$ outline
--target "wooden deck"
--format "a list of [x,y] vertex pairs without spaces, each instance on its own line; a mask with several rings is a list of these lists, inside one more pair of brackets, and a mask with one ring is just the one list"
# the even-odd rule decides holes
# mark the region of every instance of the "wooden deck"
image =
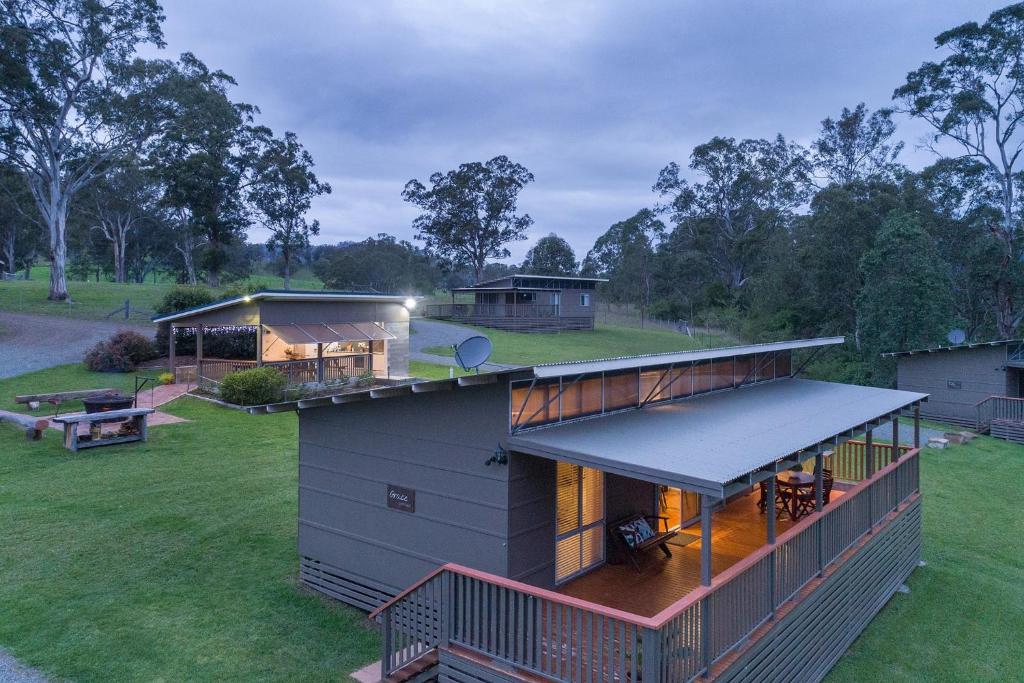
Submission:
[[[680,536],[687,533],[698,538],[686,546],[669,544],[673,558],[666,558],[657,548],[645,553],[639,574],[629,563],[604,565],[557,588],[560,593],[643,616],[653,616],[700,585],[700,528],[698,524],[681,530]],[[712,574],[717,575],[764,545],[767,537],[767,517],[756,508],[759,495],[756,491],[748,495],[738,498],[712,515]],[[777,518],[776,533],[781,533],[795,524],[785,514]],[[843,494],[838,483],[831,496],[833,502]],[[686,540],[677,537],[674,543],[682,543]]]

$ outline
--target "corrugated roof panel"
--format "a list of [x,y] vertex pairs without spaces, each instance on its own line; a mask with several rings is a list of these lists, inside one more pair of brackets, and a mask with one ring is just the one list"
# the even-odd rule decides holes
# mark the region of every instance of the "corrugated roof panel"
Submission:
[[800,379],[785,379],[586,420],[555,425],[513,435],[508,442],[509,448],[537,455],[615,471],[675,485],[710,488],[721,487],[739,477],[927,398],[926,394]]

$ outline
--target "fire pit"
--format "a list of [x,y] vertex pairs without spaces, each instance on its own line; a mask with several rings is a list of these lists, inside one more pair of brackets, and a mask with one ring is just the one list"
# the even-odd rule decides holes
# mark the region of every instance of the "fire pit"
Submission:
[[107,412],[122,409],[131,408],[133,403],[133,399],[119,392],[97,394],[81,399],[88,414]]

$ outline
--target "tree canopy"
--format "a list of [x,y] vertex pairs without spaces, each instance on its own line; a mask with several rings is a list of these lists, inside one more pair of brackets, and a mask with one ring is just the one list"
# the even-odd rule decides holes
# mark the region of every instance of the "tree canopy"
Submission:
[[577,274],[579,266],[572,248],[567,241],[553,233],[539,239],[533,247],[528,251],[520,269],[523,273],[543,275],[564,276],[569,276]]

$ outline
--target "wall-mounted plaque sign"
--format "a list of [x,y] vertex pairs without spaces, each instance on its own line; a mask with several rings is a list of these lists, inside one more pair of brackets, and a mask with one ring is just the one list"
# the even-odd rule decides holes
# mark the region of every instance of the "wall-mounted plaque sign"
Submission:
[[391,485],[387,485],[386,489],[387,505],[390,508],[411,513],[415,513],[415,490],[407,488]]

